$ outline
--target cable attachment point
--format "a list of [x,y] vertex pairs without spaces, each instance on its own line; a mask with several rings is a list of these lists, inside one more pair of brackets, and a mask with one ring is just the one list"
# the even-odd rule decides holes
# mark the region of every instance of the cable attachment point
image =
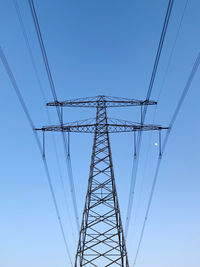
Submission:
[[68,132],[68,141],[67,139],[68,143],[67,141],[68,145],[68,147],[67,154],[69,158],[70,156],[70,132]]
[[43,144],[42,148],[43,146],[42,155],[43,159],[45,159],[46,155],[45,154],[45,130],[42,130],[43,138]]
[[60,109],[61,119],[61,125],[63,125],[63,107],[62,105]]
[[162,146],[161,133],[161,128],[159,131],[159,158],[163,157],[162,156]]
[[143,105],[141,105],[140,114],[140,119],[142,125],[143,123]]
[[136,131],[134,131],[134,158],[138,157],[137,156],[137,152],[136,143]]

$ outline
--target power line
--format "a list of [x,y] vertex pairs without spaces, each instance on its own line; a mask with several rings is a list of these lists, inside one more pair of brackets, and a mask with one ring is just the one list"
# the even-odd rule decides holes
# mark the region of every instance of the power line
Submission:
[[35,126],[32,119],[27,107],[25,103],[21,93],[15,79],[7,60],[1,46],[0,47],[0,57],[3,64],[11,82],[15,91],[19,101],[22,107],[28,121],[32,130],[38,147],[43,161],[44,167],[51,193],[53,201],[57,216],[62,235],[68,257],[72,267],[72,262],[65,234],[63,225],[58,207],[57,201],[50,174],[48,165],[45,156],[44,157],[42,146],[37,133],[35,129]]
[[[40,79],[39,72],[37,68],[33,54],[30,43],[25,27],[22,17],[21,13],[17,0],[13,0],[13,3],[16,11],[20,26],[25,42],[28,52],[31,62],[35,75],[41,94],[43,101],[46,105],[47,102],[44,90]],[[67,194],[65,189],[64,182],[62,176],[60,164],[56,142],[54,133],[52,131],[51,135],[52,135],[53,146],[54,148],[57,165],[62,189],[67,210],[69,217],[70,224],[72,229],[72,232],[74,232],[73,230],[71,217],[67,199]],[[52,124],[49,110],[45,104],[45,108],[49,124]]]
[[[178,27],[175,38],[173,44],[167,64],[161,84],[158,94],[156,103],[157,102],[158,104],[161,94],[162,90],[164,86],[169,69],[175,49],[182,26],[185,15],[189,1],[190,0],[186,0],[182,13]],[[147,155],[145,162],[145,171],[143,177],[143,182],[146,175],[146,170],[147,162],[149,157],[150,149],[150,142],[152,138],[152,132],[150,136],[148,148]],[[152,123],[154,124],[156,116],[157,109],[158,105],[156,105],[155,108],[154,112],[153,117]],[[141,190],[139,196],[139,205],[141,201],[142,189],[143,185],[141,188]],[[136,220],[137,219],[135,215],[135,222]],[[133,221],[132,226],[134,223]]]
[[178,27],[175,38],[171,51],[169,57],[166,68],[164,74],[161,84],[158,96],[158,100],[159,99],[161,92],[166,80],[169,69],[175,49],[182,26],[185,15],[189,1],[190,0],[186,0],[182,13],[180,21]]
[[40,79],[38,70],[36,66],[36,65],[32,51],[28,37],[26,32],[25,25],[24,25],[21,13],[17,0],[13,0],[13,2],[17,15],[18,20],[20,25],[25,42],[29,55],[31,62],[39,87],[41,94],[44,100],[45,99],[46,99],[45,93],[43,89],[42,84]]
[[[176,120],[179,113],[182,105],[189,90],[192,83],[194,77],[197,71],[200,64],[200,53],[199,53],[196,59],[191,72],[182,93],[175,110],[169,125],[169,129],[167,131],[162,147],[162,156],[164,152],[165,151],[169,136]],[[145,217],[142,228],[137,249],[135,258],[133,266],[137,265],[136,264],[141,245],[141,243],[143,238],[146,225],[150,209],[151,206],[154,193],[160,167],[162,161],[162,157],[161,155],[158,159],[158,160],[154,177],[152,186],[145,216]]]
[[[151,77],[147,94],[146,99],[149,100],[150,98],[154,83],[156,75],[159,62],[165,38],[168,26],[171,13],[174,1],[175,0],[169,0],[169,2],[165,19],[161,35],[157,52],[156,57],[154,64],[152,73]],[[147,109],[145,107],[143,114],[143,120],[145,120],[146,113]]]
[[[47,55],[42,36],[38,19],[33,0],[29,0],[29,4],[34,24],[35,29],[37,34],[37,36],[42,54],[43,59],[45,66],[52,94],[55,102],[58,102],[56,91],[50,68]],[[71,190],[73,204],[76,222],[77,228],[78,233],[79,231],[79,219],[77,205],[75,193],[74,181],[72,172],[70,168],[69,167],[69,159],[71,161],[68,156],[67,145],[67,141],[66,136],[64,132],[61,132],[64,146],[65,158],[67,166],[68,175],[70,186],[70,192]],[[63,125],[62,116],[61,112],[58,106],[56,106],[57,113],[59,121],[61,126]]]
[[[169,22],[171,14],[174,1],[175,0],[169,0],[166,14],[159,43],[154,64],[150,81],[146,97],[147,102],[150,98],[154,83],[161,54]],[[127,238],[129,227],[131,214],[133,205],[133,201],[135,190],[135,189],[137,174],[138,167],[139,157],[141,146],[142,136],[142,132],[138,132],[137,145],[137,157],[134,158],[132,172],[131,182],[129,195],[129,199],[126,218],[125,234],[126,238]],[[145,105],[143,109],[141,121],[141,124],[144,124],[145,119],[147,111],[147,106]]]

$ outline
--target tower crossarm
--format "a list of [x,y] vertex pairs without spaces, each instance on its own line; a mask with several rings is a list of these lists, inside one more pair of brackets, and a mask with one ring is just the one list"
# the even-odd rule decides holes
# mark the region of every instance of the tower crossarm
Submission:
[[[98,129],[97,127],[97,123],[96,125],[95,119],[89,119],[87,120],[77,121],[70,123],[65,124],[58,126],[45,126],[41,128],[35,130],[50,131],[56,131],[60,132],[62,131],[67,132],[88,133],[94,133],[98,130],[98,132],[104,132],[105,130],[105,123],[98,123]],[[116,119],[110,119],[112,118],[108,119],[107,120],[106,126],[109,133],[129,132],[140,131],[147,131],[156,130],[169,129],[166,127],[161,127],[160,125],[144,124],[122,120]]]
[[112,97],[108,96],[100,95],[101,96],[82,98],[70,100],[62,101],[51,102],[47,103],[47,106],[51,106],[70,107],[91,107],[95,108],[99,105],[99,101],[100,102],[105,104],[105,107],[118,107],[137,106],[151,105],[155,105],[158,103],[157,102],[149,100],[141,100],[125,98],[116,97]]

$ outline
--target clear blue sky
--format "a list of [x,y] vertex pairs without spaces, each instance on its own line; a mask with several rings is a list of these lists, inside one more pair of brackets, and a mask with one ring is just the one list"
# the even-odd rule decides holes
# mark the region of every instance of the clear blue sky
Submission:
[[[168,1],[164,0],[75,0],[43,1],[35,0],[36,7],[59,100],[103,94],[141,99],[145,98]],[[0,267],[61,267],[68,266],[65,251],[42,163],[31,131],[2,64],[0,64],[1,129],[0,200]],[[200,109],[200,71],[198,71],[171,135],[164,158],[144,238],[136,267],[200,267],[200,244],[200,168],[199,159],[200,143],[199,139],[200,127],[199,119]],[[175,2],[151,99],[157,100],[159,89],[161,92],[155,122],[166,126],[169,122],[200,47],[200,15],[200,0],[190,0],[185,15],[165,83],[161,85],[186,0],[175,0]],[[38,127],[48,124],[45,108],[24,41],[12,0],[0,0],[0,41],[35,123]],[[157,134],[144,133],[143,143],[134,208],[127,245],[130,262],[132,266],[142,222],[155,167],[158,152],[154,144],[157,140]],[[123,222],[125,225],[125,219],[132,166],[133,138],[131,134],[111,135],[115,174]],[[67,213],[59,179],[50,133],[47,139],[47,155],[59,204],[61,211],[72,257],[74,259],[78,236],[76,231],[62,146],[60,135],[56,134],[62,173],[68,195],[71,216]],[[92,141],[93,135],[74,134],[71,139],[72,163],[80,218],[82,213],[87,185]],[[19,0],[19,4],[44,89],[48,100],[52,98],[27,2],[26,0]],[[71,121],[95,116],[94,110],[65,109],[65,121]],[[138,114],[137,108],[112,110],[110,116],[136,121]],[[149,107],[147,121],[152,122],[154,107]],[[52,107],[51,111],[52,121],[57,123],[56,112]]]

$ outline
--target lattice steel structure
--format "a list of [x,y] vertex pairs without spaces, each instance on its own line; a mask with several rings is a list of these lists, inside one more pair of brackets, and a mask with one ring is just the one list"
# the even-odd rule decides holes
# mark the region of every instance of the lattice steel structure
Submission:
[[165,129],[158,125],[147,125],[114,119],[107,119],[107,107],[141,106],[148,105],[156,105],[155,101],[140,101],[140,100],[100,96],[90,98],[71,100],[60,102],[53,102],[46,104],[49,106],[58,106],[62,107],[66,106],[77,107],[96,107],[96,118],[82,121],[78,121],[70,124],[63,124],[59,126],[50,126],[44,127],[38,130],[49,131],[82,132],[87,133],[94,133],[94,139],[92,153],[88,186],[79,239],[77,251],[75,259],[75,267],[83,266],[90,267],[94,266],[99,267],[116,266],[129,267],[127,252],[124,235],[118,200],[115,182],[110,143],[109,133],[122,132],[132,132],[150,130],[158,130]]

